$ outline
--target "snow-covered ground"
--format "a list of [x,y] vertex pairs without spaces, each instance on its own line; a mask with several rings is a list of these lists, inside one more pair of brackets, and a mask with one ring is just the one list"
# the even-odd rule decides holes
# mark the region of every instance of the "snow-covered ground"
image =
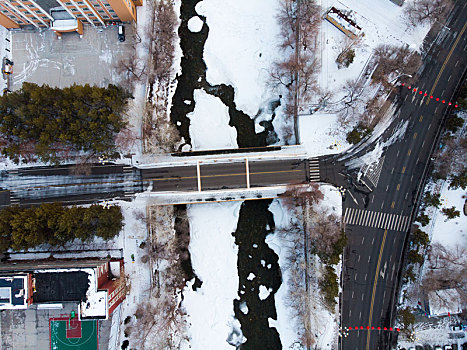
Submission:
[[361,27],[364,35],[361,45],[355,49],[356,55],[353,63],[347,68],[338,69],[335,61],[339,53],[339,49],[346,36],[328,21],[322,21],[320,41],[322,69],[319,78],[319,84],[322,90],[334,92],[333,102],[339,100],[343,97],[342,85],[348,80],[355,79],[359,77],[363,69],[371,57],[373,49],[379,45],[384,44],[403,46],[407,45],[411,48],[418,51],[426,34],[429,29],[429,25],[412,27],[403,13],[404,9],[411,0],[406,1],[402,8],[388,0],[319,0],[324,14],[332,5],[341,11],[352,11],[352,15],[357,25]]
[[232,202],[228,203],[221,203],[191,205],[187,208],[190,225],[190,242],[189,249],[194,272],[202,282],[202,286],[194,292],[192,288],[194,281],[189,281],[183,292],[183,298],[182,306],[187,313],[187,319],[189,326],[190,348],[211,350],[236,349],[226,341],[235,338],[241,341],[243,337],[240,330],[240,324],[234,315],[233,300],[238,298],[238,287],[239,279],[237,269],[237,260],[238,248],[232,235],[236,229],[241,202]]
[[[432,243],[438,242],[452,249],[459,245],[467,248],[467,217],[463,211],[465,200],[467,195],[467,191],[461,188],[457,189],[449,189],[448,183],[444,183],[441,189],[441,205],[439,210],[435,210],[431,218],[432,226]],[[460,212],[460,217],[452,219],[448,219],[441,211],[442,208],[449,208],[453,206]]]
[[[289,298],[289,286],[288,281],[290,277],[290,271],[288,265],[288,257],[291,252],[292,246],[291,242],[285,236],[278,234],[277,231],[283,230],[287,230],[296,218],[294,218],[292,213],[282,205],[280,200],[276,199],[270,206],[269,210],[273,213],[276,229],[276,233],[267,236],[266,241],[279,257],[279,264],[282,276],[282,283],[275,295],[275,303],[277,314],[277,321],[270,323],[278,330],[280,337],[283,349],[289,349],[295,344],[299,344],[301,341],[298,331],[303,325],[298,322],[302,321],[296,318],[296,311],[291,308]],[[317,341],[315,345],[317,349],[327,350],[332,349],[336,339],[338,327],[338,314],[331,314],[319,300],[318,298],[314,298],[310,303],[311,320],[312,334],[316,335]],[[342,208],[342,199],[339,193],[333,186],[327,185],[321,185],[320,190],[324,193],[324,198],[320,205],[323,209],[327,209],[331,213],[339,217],[341,216]],[[316,265],[319,266],[319,259],[315,259]],[[311,274],[316,275],[318,271],[312,271]],[[338,266],[337,274],[339,277],[340,273]]]
[[219,98],[208,94],[203,90],[194,90],[195,110],[187,115],[190,120],[190,135],[192,135],[192,150],[234,148],[238,148],[236,140],[237,134],[236,129],[228,125],[229,121],[228,107],[224,105]]

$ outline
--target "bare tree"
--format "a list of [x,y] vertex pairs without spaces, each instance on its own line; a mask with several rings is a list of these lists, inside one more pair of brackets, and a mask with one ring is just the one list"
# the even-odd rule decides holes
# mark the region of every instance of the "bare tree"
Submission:
[[136,142],[136,141],[140,139],[136,134],[130,127],[132,126],[128,125],[120,131],[116,136],[115,139],[115,143],[119,149],[126,152],[130,152],[134,146]]
[[[390,82],[390,78],[391,74],[396,75],[404,74],[407,75],[413,75],[418,69],[421,63],[421,57],[417,52],[410,50],[407,46],[403,47],[399,47],[391,45],[386,45],[384,44],[379,46],[375,49],[374,54],[377,59],[377,66],[373,73],[371,78],[373,84],[382,84],[386,89],[390,89],[392,86]],[[401,67],[403,67],[403,71],[400,71]]]
[[407,4],[404,10],[413,25],[420,23],[428,22],[433,23],[436,21],[443,21],[448,12],[452,9],[453,5],[452,0],[414,0]]
[[75,175],[90,175],[92,166],[95,159],[92,155],[86,155],[88,156],[83,156],[79,157],[75,164],[70,168],[70,174]]
[[309,103],[312,95],[318,91],[316,80],[316,75],[319,68],[319,62],[315,54],[317,46],[317,37],[320,20],[319,13],[319,9],[314,0],[308,1],[283,0],[277,17],[281,30],[281,38],[283,38],[280,47],[284,52],[283,59],[275,63],[271,70],[271,85],[275,88],[281,86],[287,88],[285,116],[294,119],[294,132],[297,140],[298,138],[297,117],[299,110],[303,110]]
[[133,84],[136,81],[141,81],[146,75],[146,66],[145,62],[141,59],[137,57],[136,50],[134,46],[133,46],[128,56],[123,57],[119,59],[115,65],[115,70],[116,68],[117,73],[125,77],[129,83]]
[[430,247],[425,261],[426,267],[426,271],[423,277],[422,287],[425,292],[448,288],[455,288],[459,291],[465,303],[467,300],[467,295],[464,288],[467,282],[467,248],[461,245],[457,245],[453,248],[449,248],[435,241]]
[[438,150],[435,155],[436,159],[435,166],[434,164],[436,170],[441,176],[446,177],[451,174],[455,175],[461,172],[464,168],[464,161],[465,155],[467,151],[467,135],[464,133],[458,137],[454,136],[448,136],[443,139],[444,147]]

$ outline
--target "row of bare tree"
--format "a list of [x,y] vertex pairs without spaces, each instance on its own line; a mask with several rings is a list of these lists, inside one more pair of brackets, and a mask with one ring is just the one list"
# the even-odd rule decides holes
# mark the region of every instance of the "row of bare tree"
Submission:
[[287,262],[284,267],[288,272],[288,303],[293,311],[302,344],[308,347],[313,346],[316,342],[316,336],[313,331],[318,326],[312,323],[320,322],[314,315],[317,308],[328,307],[334,313],[334,305],[329,305],[326,296],[326,291],[322,291],[324,273],[329,266],[331,256],[335,255],[335,248],[341,236],[340,222],[336,216],[319,205],[324,197],[317,184],[291,186],[280,197],[282,205],[294,215],[289,227],[279,232],[283,240],[290,243],[287,258]]
[[[140,40],[138,34],[129,55],[119,60],[116,65],[116,70],[124,79],[124,84],[132,91],[135,84],[145,82],[148,89],[147,100],[144,110],[142,131],[143,151],[148,152],[170,152],[175,150],[180,137],[176,127],[169,121],[168,108],[169,89],[173,83],[175,42],[177,37],[176,28],[178,21],[172,0],[151,0],[146,3],[150,17],[144,31],[144,41]],[[128,149],[137,138],[134,132],[127,131],[120,134],[117,140],[124,149]],[[144,51],[144,56],[140,53]]]
[[189,232],[185,235],[174,235],[174,206],[151,206],[147,216],[142,213],[138,217],[146,222],[150,234],[150,238],[143,248],[147,252],[141,259],[141,263],[151,265],[147,268],[153,273],[153,284],[145,295],[145,300],[139,304],[135,313],[125,328],[125,333],[130,340],[131,348],[146,349],[157,349],[166,350],[179,348],[181,342],[187,340],[185,314],[182,308],[180,308],[181,292],[186,283],[185,276],[182,266],[182,261],[187,258],[185,254],[189,243]]
[[277,18],[280,28],[280,36],[282,40],[279,47],[283,51],[282,60],[275,62],[271,70],[271,84],[273,88],[285,87],[286,91],[285,102],[285,113],[289,120],[289,127],[294,129],[296,140],[298,140],[297,115],[302,106],[308,105],[311,98],[318,90],[316,76],[320,66],[318,58],[316,54],[317,44],[317,37],[319,32],[320,14],[320,8],[314,0],[300,1],[302,0],[283,0]]

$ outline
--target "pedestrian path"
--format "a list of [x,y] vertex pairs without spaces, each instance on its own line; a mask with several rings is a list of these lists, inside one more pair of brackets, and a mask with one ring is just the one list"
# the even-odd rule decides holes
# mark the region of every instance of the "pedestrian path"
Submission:
[[409,216],[407,216],[389,213],[351,208],[347,208],[344,215],[344,223],[348,225],[354,225],[371,227],[375,228],[391,230],[396,231],[406,231],[410,225]]

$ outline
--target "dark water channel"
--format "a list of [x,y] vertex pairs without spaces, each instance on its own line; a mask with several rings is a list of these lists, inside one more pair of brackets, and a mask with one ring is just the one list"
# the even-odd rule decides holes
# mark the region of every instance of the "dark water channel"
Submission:
[[[268,318],[277,319],[274,301],[274,296],[281,283],[281,275],[278,263],[278,256],[268,246],[265,242],[266,235],[274,230],[274,222],[272,213],[268,210],[271,200],[244,201],[241,207],[237,229],[234,234],[236,243],[239,248],[237,267],[239,275],[239,294],[240,300],[233,300],[234,311],[237,318],[240,322],[242,331],[247,340],[244,344],[238,346],[239,349],[268,350],[282,349],[279,335],[276,329],[269,327]],[[181,61],[181,74],[177,76],[177,88],[173,98],[171,112],[171,120],[178,128],[181,135],[185,139],[186,143],[191,144],[189,132],[190,121],[186,114],[193,112],[195,107],[194,90],[202,89],[211,95],[218,97],[228,107],[230,118],[229,125],[235,127],[237,131],[237,143],[240,148],[265,146],[277,142],[277,136],[272,125],[272,120],[259,123],[265,130],[257,134],[255,130],[254,119],[237,109],[234,100],[234,88],[227,85],[210,85],[206,80],[206,66],[203,60],[203,48],[209,32],[205,17],[199,16],[205,22],[200,32],[189,32],[188,27],[188,20],[197,14],[194,7],[202,0],[181,0],[181,24],[179,30],[180,41],[183,54]],[[270,290],[269,296],[264,300],[259,299],[259,288],[261,284]],[[280,104],[280,97],[275,101],[271,101],[267,107],[272,113],[273,119],[275,110]],[[185,262],[183,267],[188,278],[194,275],[189,262]],[[246,314],[241,311],[241,304],[246,304],[249,310]],[[247,278],[251,272],[256,276],[253,280]],[[197,279],[195,289],[203,283]],[[258,116],[263,111],[258,111]]]
[[[273,215],[268,209],[272,200],[260,200],[256,201],[246,201],[242,204],[235,234],[235,241],[239,248],[237,265],[239,276],[239,292],[240,300],[234,300],[234,310],[236,318],[240,321],[243,334],[248,340],[238,348],[245,350],[253,350],[262,349],[267,350],[282,349],[280,339],[276,328],[270,328],[268,318],[277,319],[277,315],[274,300],[274,296],[281,284],[281,274],[278,263],[278,257],[272,249],[265,242],[266,235],[273,232],[275,227]],[[266,299],[260,301],[259,290],[260,284],[272,291]],[[248,308],[247,314],[243,313],[240,306],[243,302]],[[257,277],[247,279],[251,272]]]
[[[203,59],[204,44],[208,36],[209,30],[204,16],[199,16],[204,22],[202,29],[198,32],[191,32],[188,28],[188,19],[198,15],[195,10],[195,5],[203,0],[182,0],[180,10],[181,24],[178,32],[183,56],[181,60],[181,74],[177,76],[177,87],[172,101],[171,114],[171,121],[175,124],[187,144],[191,144],[191,138],[189,134],[190,121],[186,114],[193,112],[195,107],[194,90],[202,89],[209,94],[218,97],[228,108],[230,118],[229,125],[235,127],[237,132],[237,143],[240,148],[265,146],[278,141],[277,136],[272,125],[272,121],[264,121],[260,123],[265,129],[256,135],[254,121],[251,117],[237,109],[234,100],[234,88],[226,84],[212,85],[206,81],[206,65]],[[280,103],[272,100],[269,107],[274,111]]]

